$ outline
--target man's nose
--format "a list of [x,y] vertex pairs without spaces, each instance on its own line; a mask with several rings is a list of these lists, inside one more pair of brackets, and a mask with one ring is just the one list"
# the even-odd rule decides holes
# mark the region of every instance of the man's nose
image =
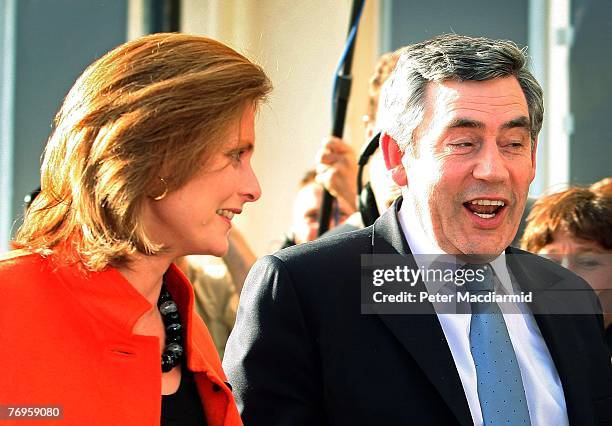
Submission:
[[246,198],[246,202],[253,202],[259,199],[261,195],[261,188],[257,178],[250,164],[244,178],[243,184],[241,188],[241,194]]
[[492,182],[501,182],[506,181],[509,177],[509,173],[506,164],[506,159],[501,154],[495,141],[491,141],[483,144],[477,157],[472,174],[477,179]]

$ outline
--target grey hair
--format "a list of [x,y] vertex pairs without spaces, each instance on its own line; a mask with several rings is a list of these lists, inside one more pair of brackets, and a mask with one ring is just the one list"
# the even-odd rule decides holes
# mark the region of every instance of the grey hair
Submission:
[[544,109],[542,89],[527,67],[526,49],[520,49],[511,41],[472,37],[453,34],[445,34],[420,43],[409,45],[398,50],[400,57],[394,70],[382,89],[378,113],[377,127],[395,139],[402,152],[412,146],[415,129],[420,125],[424,117],[426,87],[429,82],[458,81],[481,81],[510,76],[516,77],[525,96],[529,110],[532,147],[542,126]]

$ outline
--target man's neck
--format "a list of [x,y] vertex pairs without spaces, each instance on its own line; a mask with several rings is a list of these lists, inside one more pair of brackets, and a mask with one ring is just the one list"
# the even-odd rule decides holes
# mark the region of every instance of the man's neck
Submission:
[[431,227],[431,223],[423,223],[414,204],[410,200],[408,194],[404,194],[404,198],[398,213],[398,219],[402,230],[410,248],[412,253],[416,255],[427,254],[433,255],[438,254],[448,254],[443,251],[434,239],[430,236]]

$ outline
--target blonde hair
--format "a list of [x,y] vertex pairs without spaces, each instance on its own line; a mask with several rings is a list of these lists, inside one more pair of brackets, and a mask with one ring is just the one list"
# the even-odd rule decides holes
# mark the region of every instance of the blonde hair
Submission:
[[145,199],[162,178],[169,191],[179,188],[191,178],[221,143],[228,126],[239,118],[246,105],[262,101],[271,89],[270,81],[261,68],[224,44],[202,36],[162,33],[145,36],[117,47],[89,66],[72,87],[55,119],[54,129],[46,146],[41,169],[41,192],[27,213],[16,238],[16,246],[44,254],[61,246],[92,270],[100,270],[109,265],[118,266],[127,263],[128,256],[136,251],[152,255],[164,249],[150,239],[139,220]]

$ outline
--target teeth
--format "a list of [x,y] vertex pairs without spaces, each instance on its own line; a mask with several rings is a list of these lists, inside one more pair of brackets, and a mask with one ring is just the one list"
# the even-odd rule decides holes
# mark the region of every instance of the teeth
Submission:
[[498,200],[478,199],[477,200],[473,200],[472,199],[471,204],[476,205],[491,205],[504,206],[505,204],[502,200]]
[[473,212],[476,215],[482,218],[489,219],[487,218],[492,218],[496,216],[496,214],[489,214]]
[[231,220],[233,217],[235,213],[231,211],[223,209],[220,209],[216,211],[216,213],[225,217],[226,217]]

